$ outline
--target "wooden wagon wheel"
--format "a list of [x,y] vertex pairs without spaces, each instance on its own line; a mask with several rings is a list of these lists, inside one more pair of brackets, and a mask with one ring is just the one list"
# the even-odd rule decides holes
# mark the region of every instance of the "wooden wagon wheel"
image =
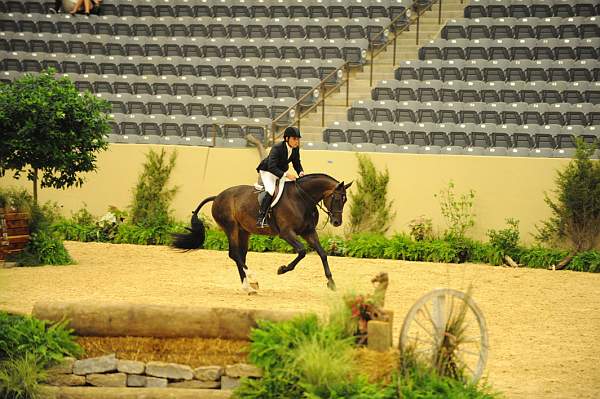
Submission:
[[458,290],[441,288],[432,291],[422,297],[412,306],[405,319],[401,331],[399,345],[401,356],[408,356],[410,352],[417,358],[429,364],[441,373],[470,382],[476,383],[482,375],[488,357],[488,337],[486,324],[483,314],[471,297]]

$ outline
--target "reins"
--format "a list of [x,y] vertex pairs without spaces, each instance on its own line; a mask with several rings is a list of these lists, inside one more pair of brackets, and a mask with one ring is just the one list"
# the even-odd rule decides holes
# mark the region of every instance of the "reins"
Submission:
[[327,214],[327,218],[324,223],[322,229],[326,226],[330,219],[332,214],[339,213],[343,213],[343,211],[331,211],[325,207],[321,204],[325,198],[326,198],[334,194],[332,193],[322,198],[322,199],[317,201],[312,198],[307,192],[302,189],[297,180],[294,180],[295,185],[300,194],[305,198],[303,199],[308,199],[312,209],[315,205],[319,207],[323,212]]

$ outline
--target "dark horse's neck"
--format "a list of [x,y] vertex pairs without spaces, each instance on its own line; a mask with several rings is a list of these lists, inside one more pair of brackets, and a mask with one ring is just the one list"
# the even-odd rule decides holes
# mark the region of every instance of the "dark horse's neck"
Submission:
[[334,190],[339,183],[337,180],[328,175],[319,173],[305,175],[296,181],[299,188],[305,193],[316,203],[322,200],[325,195]]

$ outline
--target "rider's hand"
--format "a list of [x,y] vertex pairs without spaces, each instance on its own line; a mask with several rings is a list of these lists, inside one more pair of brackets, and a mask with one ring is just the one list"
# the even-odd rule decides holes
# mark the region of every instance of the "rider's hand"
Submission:
[[289,171],[286,175],[286,177],[287,179],[292,181],[296,180],[296,176],[290,172]]
[[299,173],[299,177],[303,177],[305,174],[303,171]]

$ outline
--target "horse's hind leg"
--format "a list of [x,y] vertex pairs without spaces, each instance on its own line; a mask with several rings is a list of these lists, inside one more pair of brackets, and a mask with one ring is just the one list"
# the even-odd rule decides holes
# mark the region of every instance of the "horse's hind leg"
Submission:
[[239,241],[239,251],[241,258],[244,270],[248,280],[248,284],[254,289],[258,289],[259,285],[254,272],[250,270],[246,263],[246,257],[248,250],[248,246],[249,238],[250,234],[246,231],[240,228],[238,233]]
[[229,256],[236,264],[242,284],[242,287],[249,295],[257,293],[256,289],[250,285],[248,277],[246,273],[247,269],[245,265],[245,261],[248,245],[248,233],[239,229],[236,225],[235,227],[228,231],[226,231],[229,243]]

